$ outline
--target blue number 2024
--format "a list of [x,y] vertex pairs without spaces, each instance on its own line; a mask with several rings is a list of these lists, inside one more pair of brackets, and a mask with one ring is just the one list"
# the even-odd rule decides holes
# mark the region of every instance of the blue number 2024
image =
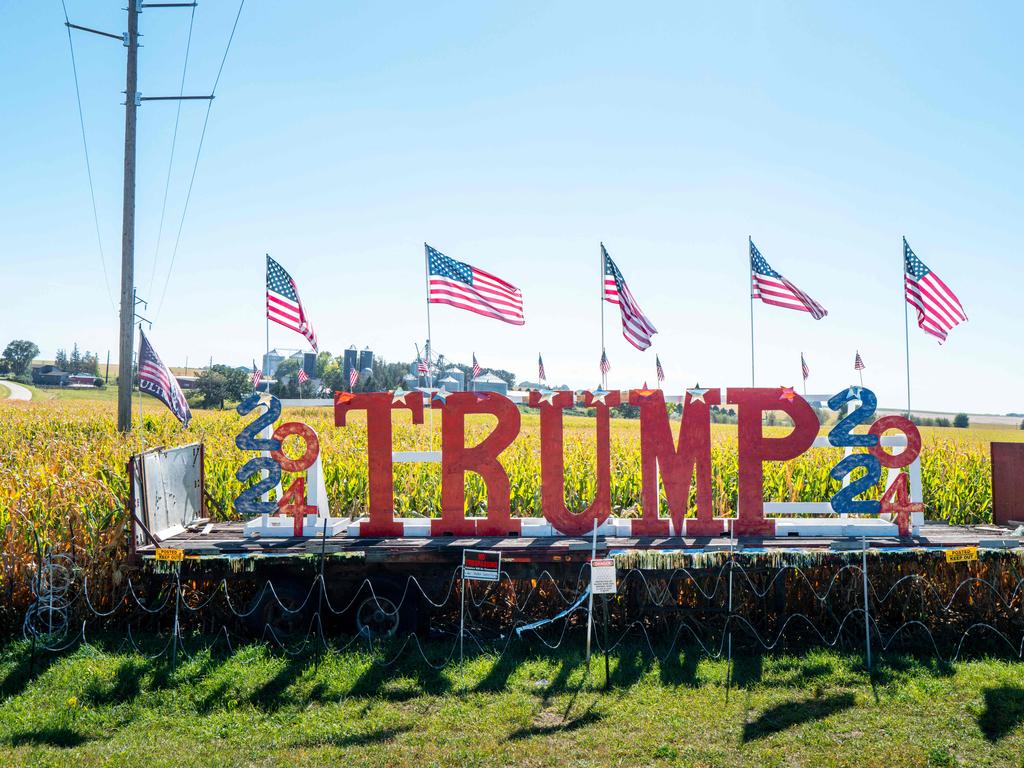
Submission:
[[[881,465],[877,458],[869,454],[860,453],[844,457],[830,472],[830,477],[836,480],[842,479],[861,466],[866,470],[863,476],[850,482],[833,496],[830,503],[834,511],[839,514],[855,514],[876,515],[880,513],[881,506],[879,500],[859,500],[855,498],[881,481]],[[838,422],[828,435],[829,444],[839,447],[871,447],[877,445],[879,440],[878,435],[856,435],[852,433],[853,428],[868,421],[874,415],[878,400],[872,391],[864,388],[851,387],[838,393],[828,400],[828,406],[836,412],[846,403],[853,400],[860,400],[860,406]]]

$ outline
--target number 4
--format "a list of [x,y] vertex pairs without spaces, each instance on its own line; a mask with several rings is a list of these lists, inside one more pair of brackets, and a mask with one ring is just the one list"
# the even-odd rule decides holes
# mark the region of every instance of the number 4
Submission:
[[297,538],[304,535],[304,519],[307,514],[317,514],[318,507],[306,504],[305,478],[296,478],[278,502],[278,514],[293,517],[293,533]]
[[898,528],[899,536],[904,537],[909,536],[911,532],[910,519],[911,512],[923,512],[923,503],[910,502],[909,487],[909,476],[901,471],[897,478],[886,490],[881,497],[881,514],[890,514]]

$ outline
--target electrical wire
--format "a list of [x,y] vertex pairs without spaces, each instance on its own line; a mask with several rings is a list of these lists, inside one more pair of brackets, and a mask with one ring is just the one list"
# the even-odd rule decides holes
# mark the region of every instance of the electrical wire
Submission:
[[89,189],[99,254],[106,293],[112,310],[117,311],[110,287],[98,216],[90,158],[77,70],[77,65],[74,50],[71,26],[65,0],[61,0],[68,37],[71,61],[73,69],[74,81],[81,133],[84,151]]
[[245,4],[245,0],[240,0],[239,6],[211,92],[211,98],[207,103],[207,108],[191,175],[172,253],[160,299],[154,320],[159,320],[179,247],[184,224],[195,180],[211,112],[214,97],[236,32],[239,20]]
[[154,286],[165,219],[169,189],[174,159],[182,105],[181,95],[183,96],[190,51],[196,6],[192,5],[184,59],[181,76],[175,120],[162,204],[152,266],[148,295],[152,295]]

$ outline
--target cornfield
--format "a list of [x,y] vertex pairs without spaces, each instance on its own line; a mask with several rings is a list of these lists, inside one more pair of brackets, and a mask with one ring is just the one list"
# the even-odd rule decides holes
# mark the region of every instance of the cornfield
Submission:
[[[112,404],[99,402],[54,401],[42,403],[0,403],[0,528],[3,538],[3,573],[0,587],[11,597],[26,586],[23,569],[39,547],[81,552],[96,569],[95,579],[119,580],[118,562],[125,546],[127,482],[126,461],[139,447],[172,446],[201,440],[206,446],[206,484],[223,513],[231,515],[232,501],[242,488],[234,473],[249,456],[235,449],[234,437],[249,420],[231,412],[198,411],[187,432],[155,403],[143,410],[141,435],[121,436],[116,430]],[[988,443],[994,440],[1022,440],[1024,435],[1018,430],[925,428],[922,455],[926,517],[961,524],[991,521],[991,474]],[[345,428],[335,428],[330,408],[290,410],[285,419],[305,421],[318,432],[331,511],[359,516],[366,507],[368,490],[364,427],[357,416]],[[780,501],[825,501],[839,487],[827,474],[841,456],[838,450],[815,448],[794,461],[765,465],[765,499]],[[513,515],[540,515],[538,416],[524,413],[521,435],[500,458],[510,477]],[[612,431],[612,501],[616,516],[635,516],[641,485],[638,421],[614,420]],[[565,417],[566,503],[575,512],[585,507],[594,495],[593,421],[582,417]],[[439,465],[401,464],[395,466],[395,504],[398,515],[437,515],[440,501]],[[717,515],[729,515],[735,506],[737,456],[735,426],[713,425],[713,488]],[[396,414],[394,434],[395,450],[425,449],[439,443],[440,418],[420,427],[409,424],[408,414]],[[485,515],[486,493],[481,478],[471,474],[467,481],[467,509]],[[490,427],[486,417],[468,421],[467,445],[479,441]]]

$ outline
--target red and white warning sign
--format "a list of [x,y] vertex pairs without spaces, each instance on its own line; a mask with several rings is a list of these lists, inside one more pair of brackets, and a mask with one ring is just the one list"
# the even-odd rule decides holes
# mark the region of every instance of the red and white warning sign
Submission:
[[616,572],[615,561],[611,558],[604,559],[595,559],[591,560],[591,567],[592,589],[593,594],[615,594],[617,591]]

